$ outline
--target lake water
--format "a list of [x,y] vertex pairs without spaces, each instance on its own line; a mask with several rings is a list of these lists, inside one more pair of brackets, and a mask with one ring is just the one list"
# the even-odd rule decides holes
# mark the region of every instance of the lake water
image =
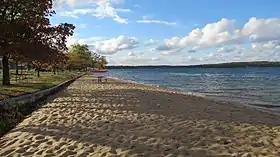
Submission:
[[185,68],[180,67],[176,68],[146,68],[124,69],[110,69],[106,75],[112,77],[148,84],[158,85],[162,87],[173,89],[186,92],[190,92],[202,95],[207,97],[225,101],[231,101],[246,104],[273,109],[276,110],[280,109],[280,68]]

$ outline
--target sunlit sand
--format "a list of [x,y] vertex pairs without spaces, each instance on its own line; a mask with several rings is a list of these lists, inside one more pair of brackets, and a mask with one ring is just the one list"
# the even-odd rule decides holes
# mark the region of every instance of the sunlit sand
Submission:
[[11,131],[2,138],[0,142],[0,156],[109,156],[121,157],[132,156],[148,156],[157,157],[166,156],[170,157],[177,156],[195,156],[199,157],[208,156],[269,156],[280,156],[280,118],[274,115],[268,113],[264,113],[247,107],[225,103],[220,103],[193,96],[169,92],[165,90],[156,87],[133,84],[109,79],[107,83],[98,84],[93,82],[94,77],[90,76],[86,76],[79,79],[63,91],[48,100],[48,103],[33,113]]

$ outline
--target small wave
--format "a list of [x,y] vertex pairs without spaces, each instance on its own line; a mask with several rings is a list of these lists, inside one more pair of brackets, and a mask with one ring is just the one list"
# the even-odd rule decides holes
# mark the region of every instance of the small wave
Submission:
[[269,104],[257,104],[251,103],[248,105],[259,106],[257,107],[271,108],[280,108],[280,106]]
[[117,80],[131,83],[138,83],[138,82],[131,80],[126,79],[118,77],[106,77],[108,78]]
[[151,84],[143,82],[139,82],[135,81],[122,78],[116,77],[106,77],[108,78],[117,80],[125,82],[139,84],[143,85],[147,85],[151,86],[160,87],[160,85],[155,84]]
[[193,95],[194,96],[206,98],[207,96],[205,94],[196,92],[183,92],[188,95]]
[[206,73],[168,73],[172,75],[183,76],[199,76],[214,77],[219,77],[232,76],[229,74],[220,74]]
[[217,77],[218,76],[219,77],[232,76],[229,74],[218,74],[206,73],[207,74],[203,74],[208,77],[214,77],[212,76]]
[[196,74],[182,73],[168,73],[172,75],[183,76],[201,76],[203,74]]

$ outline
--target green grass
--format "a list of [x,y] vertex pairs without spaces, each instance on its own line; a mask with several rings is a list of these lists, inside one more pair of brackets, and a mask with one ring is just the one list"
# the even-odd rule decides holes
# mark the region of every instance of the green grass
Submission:
[[[65,71],[67,72],[59,72],[55,75],[51,72],[40,72],[40,77],[37,77],[37,73],[33,71],[23,71],[23,74],[28,74],[22,77],[24,79],[16,81],[14,73],[16,72],[12,70],[11,71],[11,84],[10,86],[6,86],[0,85],[0,100],[6,99],[22,95],[31,93],[52,87],[72,78],[78,75],[77,73],[71,72]],[[2,79],[2,73],[0,76]],[[1,78],[0,81],[2,82]]]

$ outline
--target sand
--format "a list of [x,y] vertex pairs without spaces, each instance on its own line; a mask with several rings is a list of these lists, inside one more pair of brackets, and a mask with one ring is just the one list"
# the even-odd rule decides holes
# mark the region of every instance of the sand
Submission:
[[93,82],[94,77],[86,76],[77,80],[66,89],[48,100],[48,103],[33,113],[0,140],[0,156],[82,156],[98,156],[127,157],[145,156],[157,157],[194,156],[198,157],[211,156],[243,156],[247,157],[256,156],[280,156],[280,118],[273,114],[261,112],[255,109],[233,104],[216,102],[202,98],[172,92],[155,87],[133,84],[110,79],[108,83],[98,84]]

